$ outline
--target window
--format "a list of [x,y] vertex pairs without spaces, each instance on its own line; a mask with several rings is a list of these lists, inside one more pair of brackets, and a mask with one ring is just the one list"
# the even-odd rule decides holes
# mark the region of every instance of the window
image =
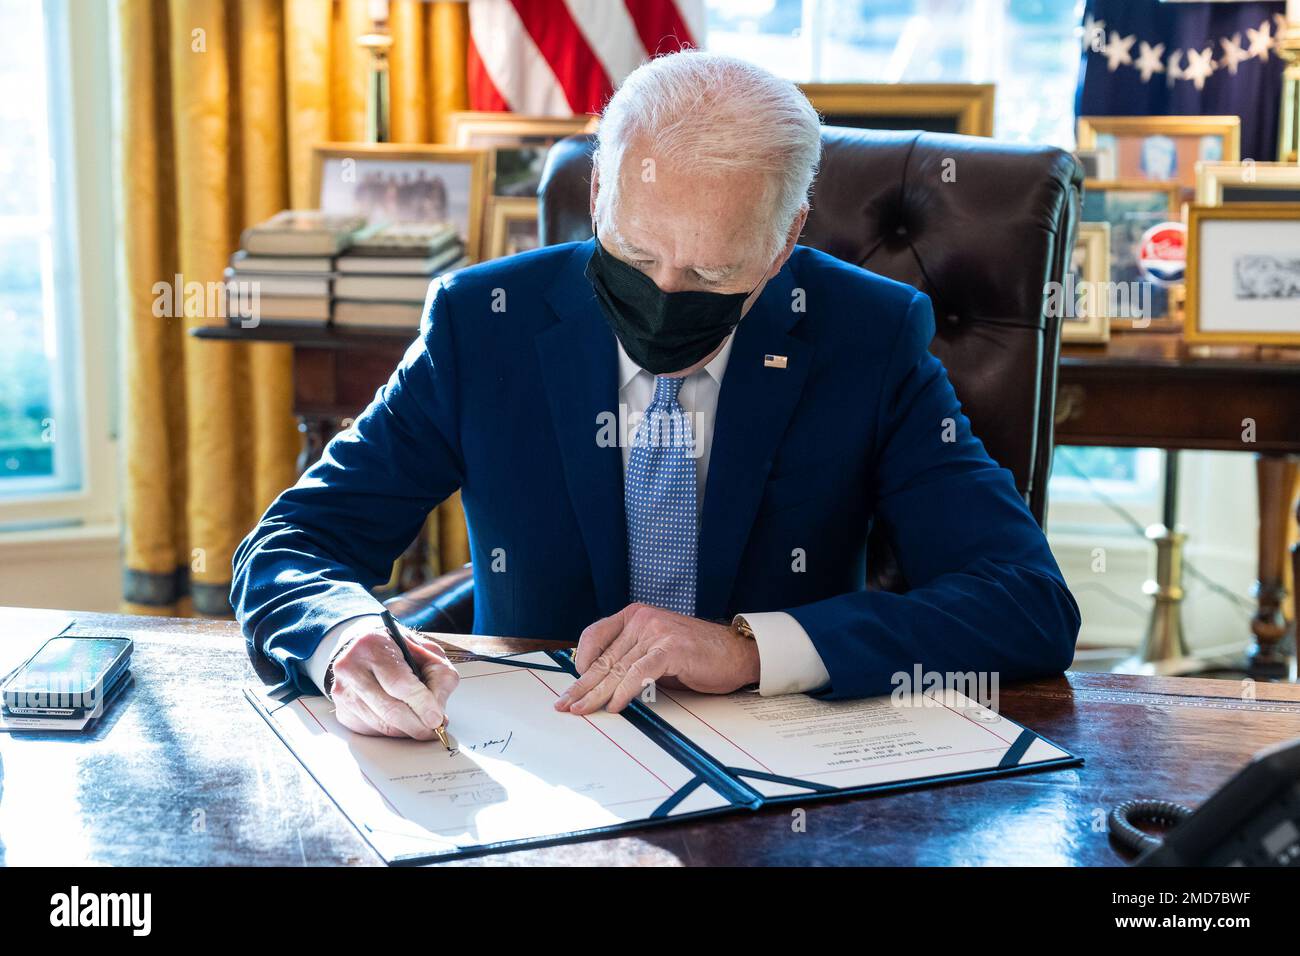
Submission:
[[[68,453],[78,445],[70,413],[66,361],[68,337],[56,291],[56,273],[67,269],[56,240],[51,139],[48,121],[45,31],[41,5],[21,0],[0,0],[0,88],[25,93],[0,98],[0,332],[5,346],[0,351],[0,494],[11,495],[39,489],[79,487],[78,456]],[[60,423],[67,429],[66,441],[57,441]]]
[[[106,4],[87,4],[70,17],[68,0],[0,0],[0,88],[10,94],[0,98],[0,530],[110,518],[112,471],[109,432],[112,409],[113,314],[112,173],[102,157],[108,154],[109,77]],[[95,316],[83,316],[85,302],[96,303]]]
[[1061,530],[1087,528],[1100,532],[1125,534],[1133,530],[1133,521],[1146,525],[1159,519],[1163,501],[1164,459],[1159,449],[1063,446],[1055,447],[1049,490],[1050,518],[1047,527]]
[[1069,498],[1092,497],[1091,488],[1113,498],[1144,499],[1160,493],[1163,468],[1160,451],[1154,449],[1059,446],[1055,449],[1052,485],[1052,497],[1060,495]]
[[1083,4],[1064,0],[709,0],[707,43],[709,49],[755,60],[796,81],[841,82],[973,82],[996,84],[995,135],[1000,139],[1074,146],[1073,101],[1080,54],[1079,34]]

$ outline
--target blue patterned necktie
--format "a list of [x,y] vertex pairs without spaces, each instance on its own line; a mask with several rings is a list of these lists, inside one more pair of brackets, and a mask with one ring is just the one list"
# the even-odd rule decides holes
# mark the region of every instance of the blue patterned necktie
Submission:
[[677,397],[684,378],[656,377],[654,397],[633,437],[625,481],[625,507],[628,537],[629,600],[657,606],[688,615],[694,615],[697,550],[696,462],[691,424]]

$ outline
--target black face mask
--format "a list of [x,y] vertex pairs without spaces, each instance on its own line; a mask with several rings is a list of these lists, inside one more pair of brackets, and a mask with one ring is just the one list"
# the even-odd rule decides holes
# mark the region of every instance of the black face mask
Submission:
[[739,323],[744,302],[753,292],[727,294],[702,291],[662,292],[649,276],[607,252],[597,237],[585,274],[593,286],[602,312],[629,357],[641,368],[656,375],[684,370],[708,356]]

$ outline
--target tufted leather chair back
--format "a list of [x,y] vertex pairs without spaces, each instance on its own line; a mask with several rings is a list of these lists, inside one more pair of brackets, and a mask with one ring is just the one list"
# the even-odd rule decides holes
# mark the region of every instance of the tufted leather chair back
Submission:
[[[1082,172],[1069,154],[1056,148],[1013,145],[944,133],[823,128],[824,154],[802,243],[921,289],[932,298],[938,325],[931,349],[944,362],[965,411],[993,459],[1011,471],[1036,520],[1043,522],[1052,446],[1060,320],[1046,315],[1045,283],[1062,279],[1069,265],[1079,213]],[[589,195],[591,134],[564,139],[551,149],[540,188],[540,238],[547,245],[590,238]],[[388,602],[394,613],[410,627],[467,634],[473,622],[473,588],[469,570],[462,568]],[[907,589],[879,524],[868,541],[869,587],[898,591]]]
[[[1045,283],[1062,280],[1069,266],[1078,221],[1082,173],[1070,154],[1054,147],[1013,145],[982,138],[922,132],[823,127],[823,157],[801,243],[922,290],[933,300],[938,330],[930,349],[943,361],[974,430],[997,463],[1010,470],[1036,519],[1043,523],[1051,455],[1061,319],[1046,314]],[[590,156],[595,135],[569,136],[551,149],[540,189],[540,237],[543,245],[586,239],[592,235],[589,211]]]

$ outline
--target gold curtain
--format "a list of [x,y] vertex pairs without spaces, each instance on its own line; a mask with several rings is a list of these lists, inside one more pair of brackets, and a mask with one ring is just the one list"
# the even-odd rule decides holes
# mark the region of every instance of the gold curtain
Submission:
[[[276,494],[295,480],[299,438],[292,411],[292,358],[289,346],[197,340],[186,330],[223,321],[204,307],[203,296],[184,295],[187,283],[218,283],[242,229],[288,207],[310,208],[311,147],[317,142],[364,140],[367,56],[355,39],[370,29],[367,0],[119,0],[123,100],[121,138],[127,282],[125,609],[136,613],[227,614],[232,551]],[[448,112],[466,108],[465,54],[468,32],[466,8],[462,3],[390,0],[392,138],[407,142],[435,142],[444,137]],[[431,527],[434,571],[469,560],[458,502],[449,502]],[[169,286],[174,310],[157,305]]]

